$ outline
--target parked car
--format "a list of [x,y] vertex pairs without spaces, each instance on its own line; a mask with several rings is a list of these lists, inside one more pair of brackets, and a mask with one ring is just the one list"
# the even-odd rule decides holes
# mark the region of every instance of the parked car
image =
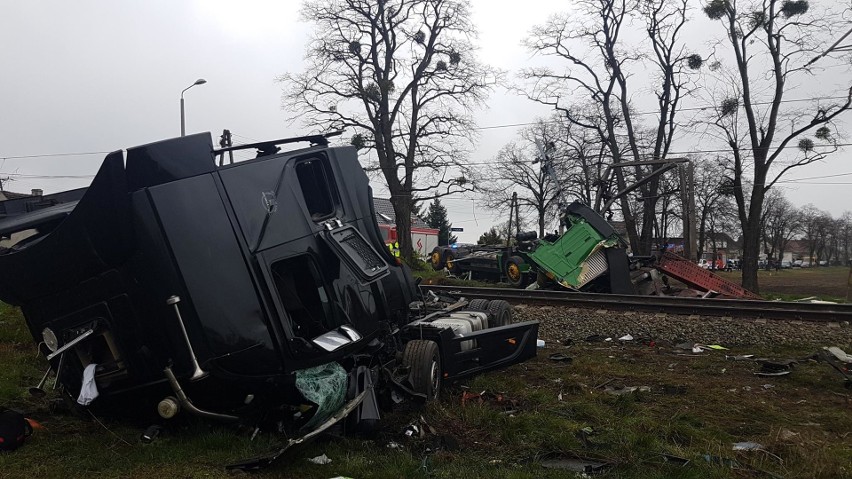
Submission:
[[780,266],[781,266],[782,269],[789,269],[793,267],[792,262],[788,261],[782,261]]
[[795,267],[801,267],[803,262],[803,260],[799,259],[794,261],[793,260],[792,266]]
[[800,265],[800,267],[804,268],[808,268],[812,266],[812,263],[808,260],[803,260]]

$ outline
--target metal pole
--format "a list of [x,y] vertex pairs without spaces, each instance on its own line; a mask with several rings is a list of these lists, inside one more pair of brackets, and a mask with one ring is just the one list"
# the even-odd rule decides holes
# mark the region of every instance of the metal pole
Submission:
[[202,79],[198,79],[191,85],[181,91],[180,101],[181,131],[181,137],[185,136],[185,116],[184,97],[184,93],[191,88],[195,86],[205,84],[206,80]]
[[183,95],[181,95],[180,102],[180,119],[181,133],[181,137],[185,136],[185,113],[184,100]]

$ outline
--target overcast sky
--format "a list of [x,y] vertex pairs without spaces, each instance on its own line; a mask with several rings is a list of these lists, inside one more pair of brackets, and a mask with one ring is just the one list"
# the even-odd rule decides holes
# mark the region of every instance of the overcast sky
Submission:
[[[35,1],[4,1],[0,25],[0,159],[0,176],[13,175],[16,180],[5,185],[7,190],[25,192],[38,187],[49,193],[88,185],[104,154],[23,158],[14,156],[111,151],[179,135],[179,98],[181,90],[202,77],[209,82],[185,93],[187,132],[212,131],[216,140],[224,127],[230,129],[239,143],[302,134],[298,124],[289,125],[281,105],[281,85],[274,80],[283,73],[300,71],[310,25],[299,21],[299,1],[149,0],[144,2],[39,0]],[[519,44],[533,26],[545,21],[549,15],[571,7],[571,1],[543,0],[511,1],[473,0],[474,20],[479,29],[480,59],[513,75],[520,68],[543,60],[534,58]],[[786,195],[796,204],[812,203],[836,216],[852,208],[852,175],[799,181],[786,185]],[[494,92],[488,110],[478,113],[480,127],[530,122],[549,113],[547,109],[503,91]],[[466,228],[459,240],[472,242],[494,222],[492,214],[470,198],[447,198],[445,202],[453,225]],[[518,127],[483,129],[472,161],[488,161],[517,133]],[[822,163],[794,171],[789,178],[802,178],[852,172],[849,154],[843,150]],[[796,88],[787,98],[837,93],[849,79],[848,70],[841,68],[821,80],[818,86]],[[720,31],[695,12],[687,41],[695,51],[708,51],[707,41]],[[694,137],[682,139],[674,149],[687,152],[707,146]],[[654,104],[649,90],[638,90],[634,99],[639,106]],[[698,98],[686,100],[685,106],[704,104]]]

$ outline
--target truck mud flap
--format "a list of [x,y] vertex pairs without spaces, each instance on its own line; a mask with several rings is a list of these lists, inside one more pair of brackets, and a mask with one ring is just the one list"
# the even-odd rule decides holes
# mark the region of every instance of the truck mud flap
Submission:
[[[440,341],[443,375],[443,380],[454,380],[519,363],[536,356],[539,321],[528,321],[484,330],[458,337],[444,338]],[[462,351],[462,343],[472,341],[475,347]]]

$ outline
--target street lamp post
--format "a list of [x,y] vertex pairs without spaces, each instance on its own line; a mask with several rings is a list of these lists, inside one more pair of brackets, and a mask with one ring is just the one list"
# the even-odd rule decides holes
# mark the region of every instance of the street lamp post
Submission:
[[198,79],[191,85],[183,90],[182,90],[180,98],[180,109],[181,131],[181,137],[185,136],[185,116],[184,97],[184,93],[191,88],[197,85],[201,85],[206,83],[206,80],[202,79]]

